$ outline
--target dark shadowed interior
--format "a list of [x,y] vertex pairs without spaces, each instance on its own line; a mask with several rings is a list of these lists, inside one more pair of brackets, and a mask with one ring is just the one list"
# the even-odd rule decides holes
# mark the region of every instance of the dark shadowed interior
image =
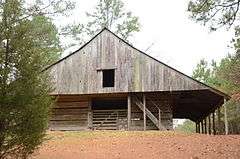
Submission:
[[93,100],[92,103],[92,109],[95,110],[100,110],[115,109],[127,109],[127,100],[125,99],[126,100],[122,99],[123,100],[116,99],[118,100]]

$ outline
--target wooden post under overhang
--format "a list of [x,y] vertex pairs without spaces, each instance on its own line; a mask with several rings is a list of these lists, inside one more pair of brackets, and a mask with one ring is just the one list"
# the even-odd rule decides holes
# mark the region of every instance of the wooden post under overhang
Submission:
[[220,112],[220,107],[218,107],[217,110],[217,116],[218,120],[217,129],[217,134],[221,134],[221,125]]
[[200,124],[198,120],[196,123],[196,133],[200,133]]
[[198,122],[198,133],[200,133],[200,122]]
[[228,135],[229,134],[228,123],[227,111],[226,104],[226,99],[224,99],[224,106],[223,104],[224,108],[224,116],[225,130],[225,134]]
[[207,134],[207,127],[206,118],[204,118],[204,134]]
[[204,131],[203,130],[203,121],[204,120],[200,121],[201,129],[201,130],[202,135]]
[[128,130],[131,130],[131,96],[132,95],[128,94],[127,102],[128,100],[127,104],[128,102],[128,109],[127,120],[128,126]]
[[205,128],[204,130],[205,125],[204,127],[205,123],[204,125],[204,119],[202,119],[202,134],[205,134]]
[[212,134],[211,127],[211,112],[208,117],[208,132],[210,136]]
[[216,135],[215,122],[215,112],[213,112],[212,115],[212,120],[213,130],[213,134]]
[[[158,112],[159,118],[158,116],[159,122],[158,123],[160,128],[161,122],[161,111],[158,107]],[[159,128],[159,130],[160,130],[160,129]]]
[[196,129],[196,133],[198,133],[198,124],[199,123],[195,122]]
[[144,132],[146,129],[146,97],[144,93],[143,95],[143,120]]
[[92,106],[92,101],[93,100],[89,99],[88,106],[88,129],[92,130],[93,128],[93,119]]
[[202,119],[202,134],[204,134],[204,119]]

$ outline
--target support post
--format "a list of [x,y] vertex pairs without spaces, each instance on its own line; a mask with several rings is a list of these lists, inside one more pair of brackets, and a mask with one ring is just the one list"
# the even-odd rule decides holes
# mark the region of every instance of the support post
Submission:
[[201,126],[199,121],[198,123],[198,132],[200,135],[201,131],[200,133],[201,130]]
[[210,136],[212,134],[211,127],[211,112],[208,117],[208,132]]
[[207,127],[206,118],[204,118],[204,134],[207,134]]
[[221,134],[221,125],[220,112],[220,107],[218,107],[217,110],[217,116],[218,120],[217,129],[218,130],[217,133],[220,134]]
[[198,124],[199,123],[195,122],[196,128],[196,133],[198,133]]
[[144,130],[145,132],[146,130],[146,98],[144,93],[143,96],[143,120],[144,124],[143,122]]
[[[159,119],[159,128],[160,128],[161,122],[161,111],[158,107]],[[160,129],[159,129],[159,130],[160,130]]]
[[204,121],[204,119],[202,119],[202,134],[205,134],[205,129],[203,128],[205,128],[204,124],[205,126]]
[[128,94],[128,100],[127,98],[128,104],[128,110],[127,119],[128,127],[128,131],[131,130],[131,96],[132,95]]
[[215,122],[215,112],[212,113],[212,118],[213,130],[213,134],[216,135]]
[[226,106],[225,102],[226,104],[226,99],[224,99],[224,106],[223,104],[224,108],[224,116],[225,130],[225,135],[228,135],[229,134],[228,123],[227,110]]
[[201,126],[201,132],[203,135],[204,130],[203,129],[203,120],[200,122]]
[[88,103],[88,128],[89,130],[93,130],[93,123],[92,120],[93,122],[93,118],[92,115],[93,117],[92,108],[92,100],[90,99]]
[[200,122],[199,121],[197,122],[198,128],[197,132],[200,133]]

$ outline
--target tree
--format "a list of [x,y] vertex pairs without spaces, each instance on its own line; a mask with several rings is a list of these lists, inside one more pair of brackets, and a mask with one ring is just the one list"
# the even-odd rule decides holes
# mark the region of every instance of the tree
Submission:
[[[223,91],[231,95],[239,92],[240,90],[239,77],[239,68],[237,71],[238,65],[239,67],[239,62],[235,62],[237,61],[235,56],[229,55],[228,56],[222,59],[219,64],[213,61],[211,65],[205,60],[203,59],[199,62],[193,72],[193,73],[192,77],[210,86],[214,87]],[[233,74],[234,71],[238,72],[236,73],[238,74]]]
[[[235,74],[231,74],[232,70],[236,67],[234,62],[236,57],[234,56],[228,55],[228,56],[222,59],[218,65],[215,61],[214,63],[213,61],[211,65],[207,64],[209,63],[203,59],[199,63],[193,72],[193,78],[200,80],[204,83],[213,87],[221,90],[229,94],[230,95],[234,95],[239,92],[240,92],[240,86],[238,83],[239,79],[234,80]],[[231,100],[226,103],[228,116],[229,127],[230,133],[240,133],[240,127],[238,126],[240,121],[240,101],[235,99],[238,99],[236,98],[232,98]],[[222,111],[220,115],[221,119],[221,127],[220,129],[222,133],[224,130],[224,116]]]
[[0,158],[26,158],[42,143],[47,125],[48,121],[49,109],[52,103],[49,93],[51,91],[50,80],[47,73],[43,72],[41,74],[42,69],[59,58],[61,49],[57,28],[52,22],[50,15],[63,13],[67,10],[67,6],[62,7],[61,3],[64,1],[50,1],[46,6],[42,1],[38,0],[34,3],[33,1],[31,5],[22,0],[6,0],[0,2],[0,86]]
[[[221,72],[222,76],[224,76],[233,83],[236,84],[240,84],[240,75],[239,71],[240,67],[240,36],[239,15],[240,17],[239,11],[240,1],[238,0],[225,0],[221,1],[217,0],[191,0],[188,6],[188,10],[191,14],[191,18],[197,21],[198,22],[202,22],[204,25],[207,24],[209,25],[211,30],[216,30],[221,27],[226,26],[224,27],[230,28],[233,24],[235,28],[235,37],[233,37],[232,42],[234,49],[235,47],[236,53],[230,56],[229,59],[224,59],[226,60],[230,60],[231,63],[228,63],[228,67],[225,67],[225,73],[224,75],[224,71]],[[227,71],[228,74],[226,74]]]
[[212,69],[208,68],[208,62],[203,59],[202,58],[198,64],[197,64],[196,68],[193,72],[193,76],[192,77],[202,82],[207,82],[208,84],[207,79],[208,81],[210,74],[211,76],[211,70]]
[[86,14],[89,19],[89,21],[85,27],[87,34],[91,36],[95,34],[100,30],[105,27],[109,28],[124,39],[127,40],[131,37],[134,32],[136,32],[140,31],[140,26],[138,17],[132,15],[132,12],[126,12],[124,9],[124,3],[120,0],[99,0],[99,1],[96,7],[92,13],[87,12]]
[[[228,90],[223,88],[230,85],[225,79],[221,78],[220,79],[219,72],[220,72],[216,62],[213,59],[210,65],[206,60],[202,59],[201,59],[199,63],[198,63],[196,67],[193,71],[193,75],[192,76],[193,78],[198,80],[208,85],[224,91]],[[222,61],[220,64],[221,67],[223,67],[224,62]]]
[[190,120],[185,120],[183,124],[177,126],[175,130],[184,132],[189,133],[194,133],[195,131],[195,126],[194,122],[193,122]]
[[67,38],[68,40],[68,44],[64,45],[63,46],[64,51],[65,51],[72,48],[73,46],[85,43],[87,39],[96,35],[99,31],[105,27],[109,29],[118,35],[125,40],[129,42],[129,38],[134,35],[132,34],[140,31],[140,27],[139,18],[133,15],[131,11],[126,11],[124,8],[124,3],[120,0],[99,0],[98,3],[92,12],[86,12],[86,17],[87,15],[88,21],[85,23],[73,23],[65,25],[60,27],[60,33],[59,33],[61,41],[66,41]]
[[229,28],[230,27],[238,20],[239,16],[239,9],[240,1],[238,0],[220,0],[222,1],[216,0],[191,0],[189,3],[188,7],[188,11],[192,12],[191,13],[191,17],[196,20],[196,21],[201,22],[205,25],[205,24],[210,23],[210,26],[211,30],[215,30],[221,27],[225,26]]
[[[191,0],[188,6],[188,10],[191,14],[191,18],[196,21],[209,26],[211,31],[214,31],[222,27],[226,27],[228,29],[233,26],[235,30],[235,36],[232,40],[233,47],[236,52],[222,59],[218,66],[216,64],[214,67],[206,69],[206,63],[201,64],[201,61],[194,72],[193,77],[199,79],[204,79],[203,82],[209,85],[222,90],[226,92],[230,95],[239,94],[240,90],[240,39],[239,12],[240,0],[221,0],[223,1],[215,0]],[[233,133],[240,133],[240,129],[234,129],[239,121],[239,116],[232,112],[239,112],[238,106],[240,107],[239,101],[232,99],[227,104],[229,113],[232,118],[230,120],[230,124],[234,125],[231,129]],[[209,71],[204,71],[207,69]]]

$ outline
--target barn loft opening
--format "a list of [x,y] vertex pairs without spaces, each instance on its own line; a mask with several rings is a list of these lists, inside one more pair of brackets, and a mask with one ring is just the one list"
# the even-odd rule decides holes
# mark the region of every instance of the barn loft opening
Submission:
[[103,78],[103,87],[114,87],[114,82],[115,70],[113,69],[110,69],[106,70],[102,70]]

